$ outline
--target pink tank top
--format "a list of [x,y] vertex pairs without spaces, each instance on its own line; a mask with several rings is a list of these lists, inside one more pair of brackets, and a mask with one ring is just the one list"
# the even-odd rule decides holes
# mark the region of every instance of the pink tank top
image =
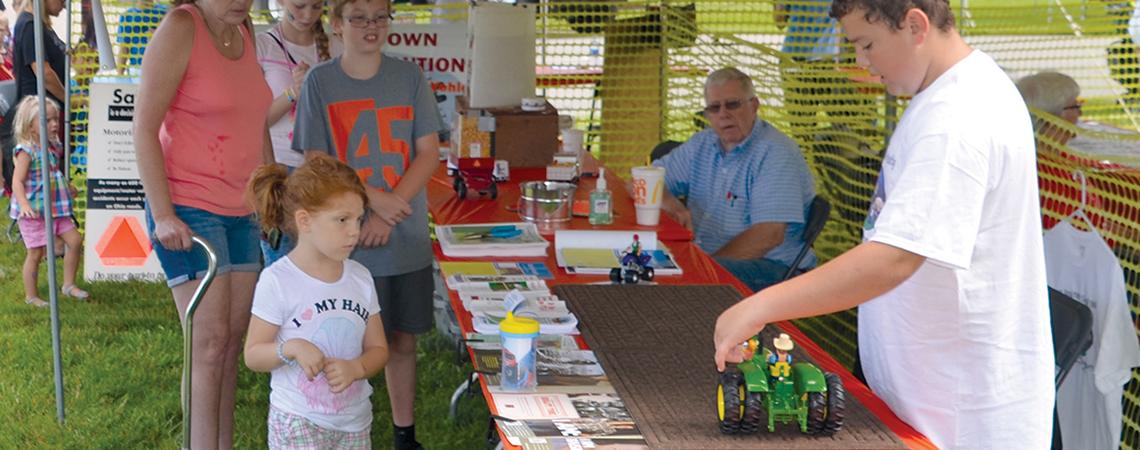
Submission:
[[244,51],[238,60],[228,59],[216,49],[198,9],[188,3],[177,8],[188,12],[194,17],[195,31],[189,63],[165,116],[159,134],[173,204],[202,209],[219,215],[242,216],[252,212],[244,200],[244,189],[252,173],[262,161],[267,113],[272,97],[257,60],[255,47],[246,27],[238,26]]

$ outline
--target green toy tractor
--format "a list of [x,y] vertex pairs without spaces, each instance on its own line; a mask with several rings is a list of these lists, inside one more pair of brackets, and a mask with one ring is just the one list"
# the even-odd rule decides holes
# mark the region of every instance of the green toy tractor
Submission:
[[[768,432],[774,432],[777,424],[795,423],[803,433],[814,435],[832,435],[842,428],[845,405],[845,391],[839,376],[833,373],[825,373],[812,363],[779,361],[791,347],[775,358],[769,348],[757,353],[756,339],[746,344],[751,350],[752,356],[721,374],[717,389],[717,409],[720,430],[726,434],[755,433],[766,420]],[[787,339],[787,335],[782,335],[776,341]]]

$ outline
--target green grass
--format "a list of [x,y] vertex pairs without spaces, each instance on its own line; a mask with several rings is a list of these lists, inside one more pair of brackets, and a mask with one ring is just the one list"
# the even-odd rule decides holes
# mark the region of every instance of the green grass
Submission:
[[[0,400],[0,448],[94,449],[113,448],[178,448],[180,441],[179,381],[181,370],[181,331],[168,289],[163,284],[138,282],[86,284],[94,299],[86,303],[60,298],[61,341],[65,391],[66,421],[60,426],[56,418],[49,311],[24,305],[19,271],[24,257],[24,246],[0,239]],[[427,448],[452,449],[482,449],[488,414],[481,396],[464,399],[458,426],[447,419],[448,400],[453,389],[462,381],[465,368],[456,365],[452,348],[443,337],[433,332],[420,340],[417,410],[417,436]],[[244,369],[239,373],[235,441],[236,448],[265,448],[269,374],[253,373]],[[389,448],[392,441],[389,405],[382,375],[372,379],[374,414],[372,436],[374,448]],[[47,300],[46,267],[41,268],[40,295]],[[1,211],[7,211],[7,200],[0,201]]]

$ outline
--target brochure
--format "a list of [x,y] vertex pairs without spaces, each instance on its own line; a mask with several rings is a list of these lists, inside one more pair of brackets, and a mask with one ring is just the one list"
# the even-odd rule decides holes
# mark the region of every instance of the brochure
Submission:
[[497,414],[506,418],[519,420],[536,419],[570,419],[579,417],[574,405],[567,394],[526,394],[503,393],[492,396]]
[[628,441],[644,440],[641,432],[633,421],[624,421],[601,419],[578,418],[574,419],[507,420],[497,419],[497,423],[504,433],[511,444],[516,445],[547,443],[567,438],[578,439],[597,439],[601,438]]
[[543,289],[549,289],[541,277],[526,275],[470,275],[458,274],[446,277],[447,287],[452,290],[458,290],[462,288],[467,288],[471,290],[489,290],[493,289],[492,284],[499,285],[514,283],[525,282],[530,290]]
[[[569,313],[566,303],[555,296],[544,296],[535,298],[527,298],[520,310],[523,315],[533,315],[537,317],[557,317],[564,316]],[[464,309],[473,314],[480,312],[497,313],[501,313],[506,310],[503,300],[472,300],[463,302]]]
[[489,275],[512,276],[533,276],[543,279],[553,279],[553,274],[544,262],[509,262],[487,261],[442,261],[438,264],[442,273],[446,278],[458,275]]
[[[536,351],[537,393],[566,393],[570,394],[599,393],[611,393],[615,392],[593,352],[586,350],[544,347],[540,344]],[[476,348],[472,347],[474,369],[483,374],[491,393],[501,392],[499,375],[501,360],[501,347],[488,347]]]
[[614,393],[547,394],[543,393],[501,393],[493,396],[497,414],[508,419],[521,420],[562,419],[598,419],[633,422],[633,418],[620,398]]
[[540,234],[535,224],[527,222],[514,222],[512,223],[498,223],[451,225],[436,225],[436,236],[440,244],[442,252],[448,257],[546,257],[549,244]]
[[632,439],[626,438],[577,438],[573,437],[559,438],[549,438],[532,437],[528,438],[521,438],[521,446],[523,450],[604,450],[608,449],[621,450],[651,450],[645,438]]
[[[578,345],[575,337],[564,335],[542,335],[540,334],[536,342],[536,347],[539,349],[547,348],[556,349],[577,349]],[[501,348],[501,338],[499,334],[467,333],[465,342],[473,349],[492,349],[498,352]]]
[[664,244],[658,241],[655,232],[645,231],[557,230],[555,234],[555,248],[557,264],[569,273],[576,274],[609,274],[612,269],[621,267],[621,259],[624,252],[628,252],[636,237],[641,246],[640,251],[649,254],[652,258],[650,265],[654,270],[654,276],[682,275],[682,270]]
[[[570,313],[563,316],[553,317],[535,317],[540,326],[540,333],[545,334],[578,334],[577,326],[578,320],[574,314]],[[475,331],[481,333],[491,334],[499,332],[499,324],[505,317],[505,311],[497,312],[480,312],[472,314],[472,320]]]

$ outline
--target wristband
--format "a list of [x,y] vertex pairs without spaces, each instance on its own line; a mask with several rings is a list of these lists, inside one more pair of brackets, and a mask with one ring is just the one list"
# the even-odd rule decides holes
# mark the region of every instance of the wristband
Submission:
[[287,98],[290,103],[295,103],[296,101],[296,97],[293,92],[293,88],[290,88],[285,91],[285,94]]
[[278,358],[282,361],[282,363],[288,366],[292,367],[297,365],[297,361],[294,359],[288,358],[284,355],[283,348],[285,342],[280,342],[278,345],[276,350]]

